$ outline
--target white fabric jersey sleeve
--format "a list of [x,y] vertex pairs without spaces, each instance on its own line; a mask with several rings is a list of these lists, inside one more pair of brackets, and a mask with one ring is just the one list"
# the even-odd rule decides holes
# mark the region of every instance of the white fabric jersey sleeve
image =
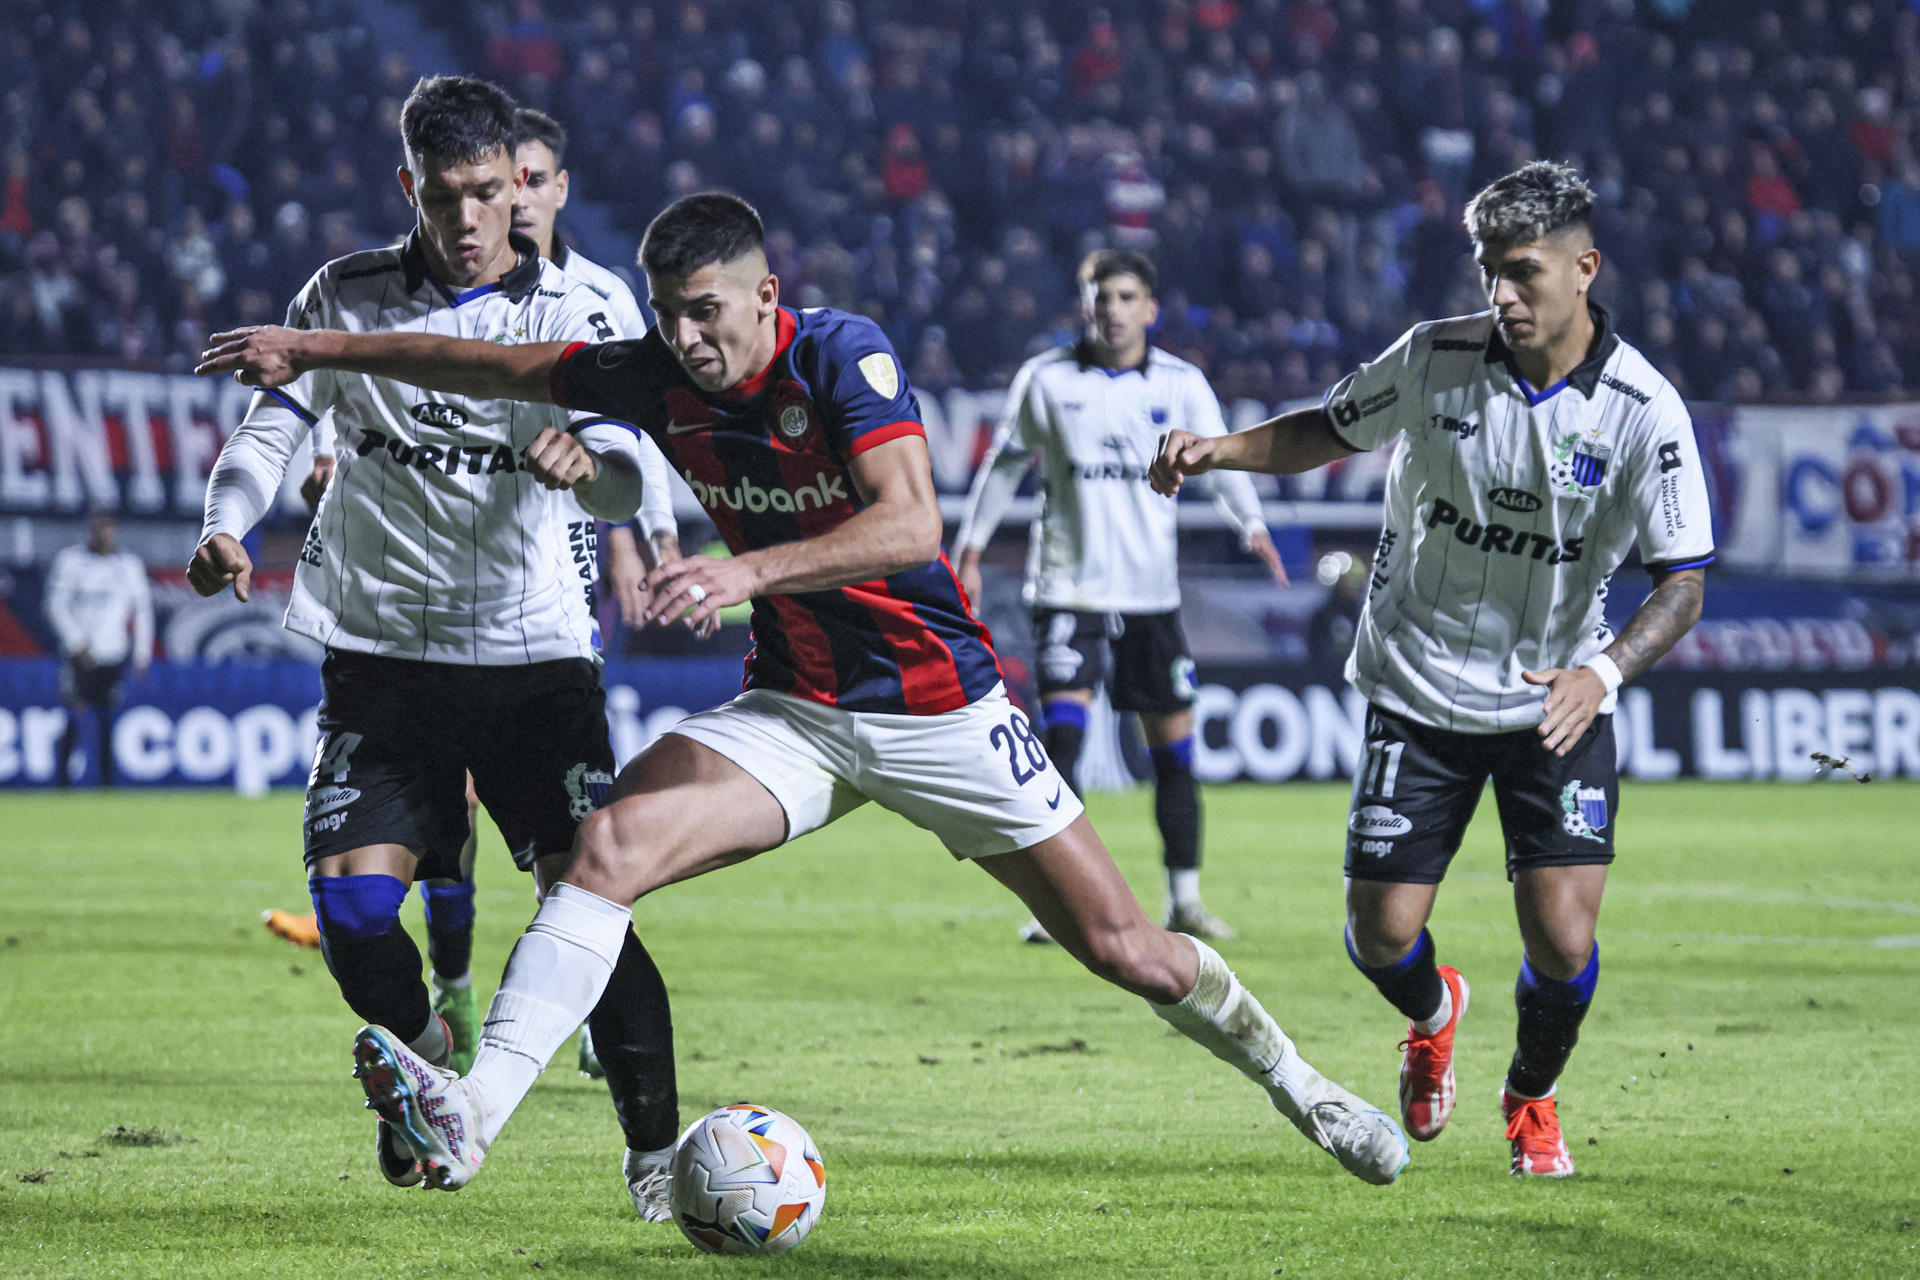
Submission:
[[[317,454],[324,438],[327,455],[333,452],[330,399],[337,382],[330,370],[306,372],[285,387],[254,393],[245,418],[225,443],[210,474],[200,543],[221,532],[240,539],[271,509],[292,456],[303,439],[310,439]],[[334,327],[330,299],[321,274],[316,274],[289,305],[286,322],[289,327],[310,329]]]
[[1033,465],[1033,415],[1030,397],[1034,390],[1032,360],[1021,366],[1008,390],[1001,421],[974,478],[955,542],[961,550],[983,549],[991,540],[1012,501],[1023,478]]
[[[1198,477],[1203,487],[1212,492],[1217,506],[1244,544],[1255,531],[1265,532],[1264,517],[1251,473],[1232,470],[1215,470]],[[1188,381],[1185,430],[1198,435],[1217,437],[1228,433],[1218,399],[1204,376],[1196,369]]]
[[1410,329],[1376,359],[1366,363],[1328,391],[1322,403],[1328,425],[1338,439],[1356,452],[1368,452],[1392,441],[1400,432],[1418,424],[1417,380],[1426,346],[1420,337],[1421,325]]

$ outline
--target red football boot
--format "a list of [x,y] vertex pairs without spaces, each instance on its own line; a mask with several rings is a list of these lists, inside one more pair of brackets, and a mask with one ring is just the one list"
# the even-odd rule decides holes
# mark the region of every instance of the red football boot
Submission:
[[1503,1086],[1501,1101],[1502,1110],[1507,1119],[1506,1134],[1511,1146],[1511,1172],[1515,1175],[1565,1177],[1574,1173],[1574,1166],[1562,1134],[1553,1097],[1530,1099],[1513,1095]]
[[1437,969],[1452,999],[1452,1014],[1446,1026],[1431,1034],[1424,1034],[1410,1023],[1406,1040],[1401,1044],[1404,1054],[1399,1081],[1399,1096],[1404,1127],[1409,1137],[1426,1142],[1438,1136],[1447,1123],[1455,1104],[1456,1084],[1453,1066],[1453,1043],[1456,1030],[1469,1002],[1470,986],[1456,968],[1441,964]]

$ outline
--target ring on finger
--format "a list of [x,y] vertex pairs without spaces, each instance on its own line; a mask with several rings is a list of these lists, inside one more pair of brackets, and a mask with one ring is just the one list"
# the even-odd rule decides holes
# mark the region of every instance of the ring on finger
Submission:
[[688,594],[696,605],[703,603],[707,598],[708,594],[704,587],[696,583],[689,586]]

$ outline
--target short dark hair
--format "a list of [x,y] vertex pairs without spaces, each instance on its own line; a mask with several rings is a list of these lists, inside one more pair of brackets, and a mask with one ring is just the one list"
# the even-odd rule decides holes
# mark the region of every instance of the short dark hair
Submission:
[[640,250],[640,261],[648,275],[684,277],[710,264],[728,263],[764,247],[764,227],[756,210],[745,200],[724,192],[704,192],[683,197],[658,214],[647,227]]
[[546,146],[552,154],[556,172],[564,168],[564,156],[569,138],[564,127],[550,115],[533,108],[521,107],[515,113],[515,148],[530,142],[537,142]]
[[511,156],[515,138],[515,102],[504,90],[486,81],[460,76],[436,76],[419,79],[401,109],[401,133],[410,166],[430,157],[453,162],[478,161],[499,149]]
[[1084,284],[1096,286],[1115,275],[1130,274],[1139,279],[1149,295],[1154,296],[1157,292],[1157,271],[1151,260],[1144,254],[1137,251],[1121,249],[1101,249],[1090,253],[1083,261],[1079,275]]

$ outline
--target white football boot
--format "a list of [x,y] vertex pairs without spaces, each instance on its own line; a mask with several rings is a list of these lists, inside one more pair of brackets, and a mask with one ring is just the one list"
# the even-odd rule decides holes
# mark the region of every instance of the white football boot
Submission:
[[667,1222],[673,1220],[669,1200],[672,1156],[674,1148],[670,1146],[656,1151],[640,1152],[628,1148],[623,1159],[623,1172],[635,1210],[642,1220],[651,1223]]
[[455,1072],[426,1061],[381,1027],[365,1026],[355,1037],[353,1075],[360,1080],[369,1104],[420,1164],[426,1187],[455,1191],[470,1181],[486,1155],[480,1113]]
[[1306,1137],[1332,1156],[1352,1175],[1377,1186],[1392,1184],[1410,1161],[1410,1144],[1395,1119],[1342,1086],[1314,1072],[1300,1100],[1278,1087],[1267,1088],[1275,1107]]

